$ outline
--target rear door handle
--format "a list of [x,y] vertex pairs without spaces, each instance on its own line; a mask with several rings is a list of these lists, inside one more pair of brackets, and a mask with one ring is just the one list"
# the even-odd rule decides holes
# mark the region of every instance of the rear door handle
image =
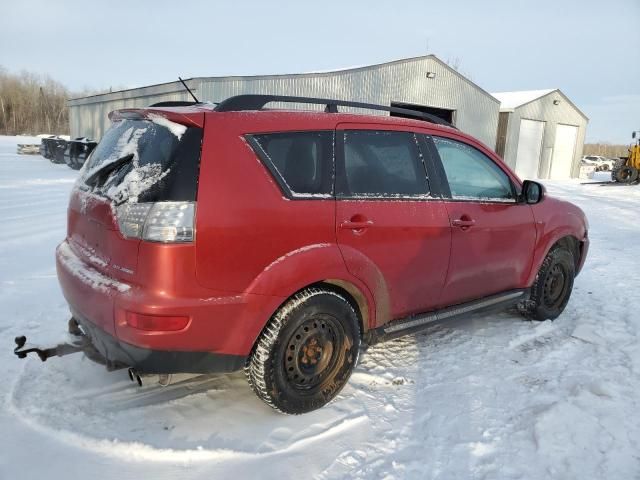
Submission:
[[463,217],[461,218],[452,220],[452,225],[456,227],[459,227],[465,229],[469,228],[475,225],[475,220],[472,219],[467,217]]
[[365,221],[345,221],[340,224],[340,227],[344,229],[359,230],[369,227],[373,225],[373,223],[370,219]]

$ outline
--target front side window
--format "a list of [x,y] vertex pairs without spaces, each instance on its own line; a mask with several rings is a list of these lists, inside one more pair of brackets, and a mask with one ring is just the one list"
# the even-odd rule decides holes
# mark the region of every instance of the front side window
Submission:
[[424,196],[429,193],[427,180],[415,134],[407,132],[361,130],[343,132],[344,160],[343,171],[338,185],[341,196],[354,197],[364,196],[379,197],[401,197]]
[[333,149],[333,132],[325,131],[311,131],[307,132],[289,132],[249,135],[248,139],[258,154],[286,193],[294,197],[330,197],[332,193]]
[[507,174],[488,157],[472,146],[450,139],[438,137],[432,137],[442,162],[450,188],[452,198],[462,200],[476,200],[510,202],[515,202],[515,197],[511,182]]

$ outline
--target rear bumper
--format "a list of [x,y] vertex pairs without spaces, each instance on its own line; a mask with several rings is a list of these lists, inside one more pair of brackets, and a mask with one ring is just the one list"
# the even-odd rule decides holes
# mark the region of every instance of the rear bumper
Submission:
[[111,364],[126,367],[133,367],[140,373],[151,374],[174,373],[223,373],[241,370],[246,362],[246,356],[222,354],[207,352],[177,351],[156,350],[143,348],[120,341],[94,325],[88,320],[72,310],[72,314],[97,351]]
[[[180,266],[144,276],[140,273],[130,282],[112,278],[88,264],[74,252],[65,240],[56,251],[58,279],[63,293],[73,314],[101,354],[111,361],[135,368],[144,373],[188,373],[225,372],[240,369],[267,321],[285,299],[280,297],[252,294],[234,294],[214,291],[199,286],[195,280],[191,284],[187,278],[190,262],[179,256],[180,251],[164,249],[161,263],[170,257],[176,257],[171,261]],[[126,322],[125,312],[156,316],[189,316],[187,327],[177,331],[151,331],[134,328]]]

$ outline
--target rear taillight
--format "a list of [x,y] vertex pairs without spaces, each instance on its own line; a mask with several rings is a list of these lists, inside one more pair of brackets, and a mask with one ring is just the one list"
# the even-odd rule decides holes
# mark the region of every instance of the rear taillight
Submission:
[[195,202],[158,202],[154,203],[134,203],[121,205],[115,210],[120,231],[126,238],[137,238],[149,241],[167,243],[182,243],[193,242],[195,235]]

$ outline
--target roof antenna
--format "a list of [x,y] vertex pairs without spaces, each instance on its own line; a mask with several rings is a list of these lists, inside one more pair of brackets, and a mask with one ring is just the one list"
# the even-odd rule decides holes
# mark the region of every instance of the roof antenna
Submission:
[[178,77],[180,82],[181,82],[184,87],[189,93],[196,103],[200,103],[200,102],[189,88],[181,77]]

